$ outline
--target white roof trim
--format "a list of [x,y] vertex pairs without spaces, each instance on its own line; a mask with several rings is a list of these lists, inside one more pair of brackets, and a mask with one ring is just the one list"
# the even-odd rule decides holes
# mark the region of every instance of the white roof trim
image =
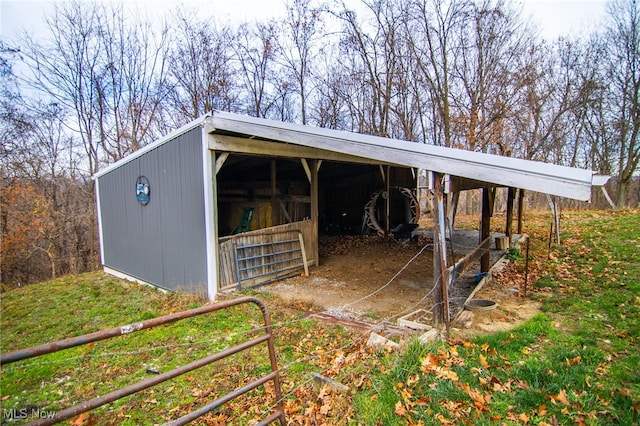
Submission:
[[457,149],[398,140],[355,133],[295,124],[217,111],[204,121],[209,132],[222,130],[305,146],[317,148],[400,165],[444,173],[490,183],[518,188],[585,201],[590,200],[592,185],[602,185],[606,180],[594,177],[594,173],[590,170],[574,168],[541,162]]

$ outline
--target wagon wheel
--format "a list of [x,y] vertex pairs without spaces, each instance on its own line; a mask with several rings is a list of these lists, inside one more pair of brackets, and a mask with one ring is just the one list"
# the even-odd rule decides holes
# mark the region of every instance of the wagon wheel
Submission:
[[383,191],[379,191],[372,194],[371,200],[366,204],[364,209],[363,228],[363,234],[366,227],[375,231],[380,236],[385,236],[385,231],[380,225],[375,216],[375,211],[376,205],[378,198]]
[[420,206],[418,201],[414,193],[411,189],[404,187],[396,187],[403,195],[409,199],[409,209],[411,217],[410,223],[418,223],[420,215]]

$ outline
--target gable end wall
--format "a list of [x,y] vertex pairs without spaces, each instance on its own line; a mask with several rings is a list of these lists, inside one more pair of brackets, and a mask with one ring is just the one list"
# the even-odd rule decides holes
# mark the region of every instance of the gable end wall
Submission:
[[[102,246],[104,266],[136,279],[170,290],[180,290],[202,293],[206,292],[207,278],[205,220],[201,129],[197,127],[118,167],[98,178]],[[135,183],[139,176],[145,176],[150,182],[150,201],[146,206],[139,203],[135,194]]]

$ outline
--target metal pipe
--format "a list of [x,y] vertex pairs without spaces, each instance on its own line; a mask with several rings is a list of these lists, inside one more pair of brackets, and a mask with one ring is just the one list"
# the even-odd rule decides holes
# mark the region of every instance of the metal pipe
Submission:
[[269,422],[279,418],[281,425],[285,425],[284,407],[281,394],[278,370],[269,312],[262,301],[253,297],[244,297],[237,299],[226,301],[119,327],[109,329],[34,347],[2,354],[0,358],[0,365],[6,364],[106,339],[111,338],[192,317],[216,311],[245,303],[254,303],[260,308],[264,321],[264,334],[260,336],[172,370],[141,381],[129,386],[92,399],[62,410],[47,418],[39,419],[29,424],[39,426],[53,424],[109,403],[207,365],[262,343],[267,343],[269,354],[269,359],[272,372],[265,376],[228,394],[204,407],[209,407],[206,411],[198,410],[190,415],[194,419],[239,396],[269,381],[273,380],[278,410],[268,417]]
[[196,419],[201,416],[210,412],[233,399],[248,392],[265,383],[273,379],[277,374],[277,372],[272,372],[255,381],[235,390],[232,392],[202,407],[188,414],[166,424],[163,426],[177,426],[186,424]]
[[241,344],[193,362],[183,366],[147,379],[141,381],[127,387],[116,390],[104,395],[81,403],[63,410],[56,412],[53,416],[30,423],[30,426],[41,426],[53,424],[101,406],[169,380],[186,373],[205,366],[209,364],[261,343],[266,342],[269,336],[265,335],[258,338],[250,340]]
[[22,360],[98,341],[154,327],[194,316],[200,315],[244,303],[256,303],[264,313],[265,308],[263,302],[256,298],[250,297],[246,297],[217,303],[212,305],[208,305],[190,310],[172,314],[144,321],[104,330],[37,346],[20,350],[4,353],[0,357],[0,365],[3,365]]

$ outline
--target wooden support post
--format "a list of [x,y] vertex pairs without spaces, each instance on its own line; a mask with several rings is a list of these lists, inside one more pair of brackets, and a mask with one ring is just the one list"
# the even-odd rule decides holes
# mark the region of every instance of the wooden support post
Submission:
[[385,231],[386,235],[389,235],[390,231],[390,180],[391,167],[387,165],[386,170],[386,176],[385,189],[387,196],[385,199]]
[[[480,238],[479,242],[481,242],[490,236],[490,229],[491,207],[490,193],[491,189],[486,187],[482,189],[482,212],[481,231]],[[487,251],[481,258],[481,272],[488,272],[490,267],[490,253]]]
[[319,188],[318,175],[319,167],[318,160],[310,160],[310,170],[311,174],[310,191],[311,204],[310,205],[310,213],[312,224],[312,228],[313,242],[307,242],[307,247],[311,247],[310,248],[314,261],[316,267],[320,265],[319,256]]
[[434,301],[433,316],[434,326],[438,328],[445,326],[446,330],[446,336],[449,336],[450,319],[449,314],[448,287],[448,276],[446,252],[446,236],[445,232],[446,216],[442,181],[443,175],[438,173],[434,173],[434,247],[434,284],[436,287],[433,292],[434,296]]
[[507,201],[506,222],[505,231],[505,235],[509,238],[509,242],[511,242],[512,230],[513,212],[515,193],[515,188],[509,187],[508,190]]
[[451,199],[448,206],[447,219],[448,217],[447,223],[450,239],[452,236],[453,230],[455,227],[455,219],[457,211],[457,208],[459,201],[460,192],[458,191],[451,194]]
[[271,162],[270,179],[271,177],[271,206],[272,226],[280,225],[279,214],[279,207],[277,201],[277,176],[276,159],[272,159]]
[[518,194],[518,211],[517,216],[518,216],[517,220],[518,222],[517,229],[517,233],[521,235],[523,234],[523,216],[524,210],[525,190],[523,189],[519,189]]
[[559,246],[561,244],[560,237],[560,211],[559,206],[557,202],[556,196],[554,196],[547,194],[547,198],[552,214],[552,218],[555,229],[556,242]]

